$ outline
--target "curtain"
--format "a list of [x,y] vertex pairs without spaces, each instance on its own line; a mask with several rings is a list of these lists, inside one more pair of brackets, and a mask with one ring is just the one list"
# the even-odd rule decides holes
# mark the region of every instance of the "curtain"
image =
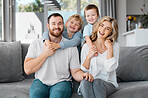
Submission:
[[116,18],[116,0],[99,0],[100,8],[100,17],[106,16],[110,16]]

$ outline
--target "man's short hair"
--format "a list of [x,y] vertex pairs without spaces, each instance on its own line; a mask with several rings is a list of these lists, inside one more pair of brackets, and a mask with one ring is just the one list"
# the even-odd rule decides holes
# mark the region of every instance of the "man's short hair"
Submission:
[[62,18],[63,21],[63,18],[61,14],[57,13],[52,13],[48,18],[47,22],[48,22],[49,25],[49,21],[52,16],[56,17],[59,16]]

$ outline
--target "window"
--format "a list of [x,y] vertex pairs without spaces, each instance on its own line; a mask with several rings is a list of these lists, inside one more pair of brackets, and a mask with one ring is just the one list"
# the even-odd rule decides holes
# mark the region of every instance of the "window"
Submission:
[[36,39],[41,38],[42,34],[43,27],[42,26],[44,21],[43,10],[43,5],[40,0],[16,0],[16,11],[15,15],[16,19],[15,17],[16,23],[16,41],[21,41],[23,43],[31,43],[32,41],[32,40]]
[[77,6],[76,8],[77,4],[77,0],[63,0],[59,1],[59,0],[58,1],[61,7],[61,10],[56,11],[55,12],[52,8],[51,11],[48,11],[48,16],[52,13],[58,12],[59,13],[63,16],[64,20],[64,23],[66,23],[66,22],[69,17],[70,16],[77,13]]
[[0,40],[3,40],[2,33],[2,0],[0,0]]

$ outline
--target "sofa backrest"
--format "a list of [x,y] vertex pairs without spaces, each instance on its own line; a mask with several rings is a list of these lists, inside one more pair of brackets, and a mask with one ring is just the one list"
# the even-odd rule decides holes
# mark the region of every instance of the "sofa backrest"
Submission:
[[[148,45],[144,45],[146,46],[132,47],[120,47],[119,61],[119,65],[116,71],[117,71],[117,77],[120,82],[138,81],[144,80],[148,80]],[[24,64],[24,60],[28,50],[29,44],[21,44],[22,50],[22,61]],[[34,73],[30,75],[27,75],[24,73],[25,78],[34,78]]]
[[148,80],[148,45],[144,45],[146,46],[132,47],[120,47],[119,63],[119,65],[116,71],[117,71],[117,74],[118,80],[126,82],[133,81],[135,81]]
[[23,70],[23,73],[24,77],[28,79],[29,78],[34,78],[34,73],[29,75],[26,75],[24,71],[24,63],[25,57],[28,51],[28,48],[30,44],[21,44],[22,50],[22,61],[23,65],[22,63],[23,67],[22,66]]

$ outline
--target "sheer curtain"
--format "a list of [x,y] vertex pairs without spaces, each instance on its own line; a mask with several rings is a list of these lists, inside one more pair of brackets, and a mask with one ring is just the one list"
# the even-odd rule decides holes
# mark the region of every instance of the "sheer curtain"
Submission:
[[116,18],[116,0],[99,0],[100,8],[100,15],[101,17],[106,16],[110,16]]

